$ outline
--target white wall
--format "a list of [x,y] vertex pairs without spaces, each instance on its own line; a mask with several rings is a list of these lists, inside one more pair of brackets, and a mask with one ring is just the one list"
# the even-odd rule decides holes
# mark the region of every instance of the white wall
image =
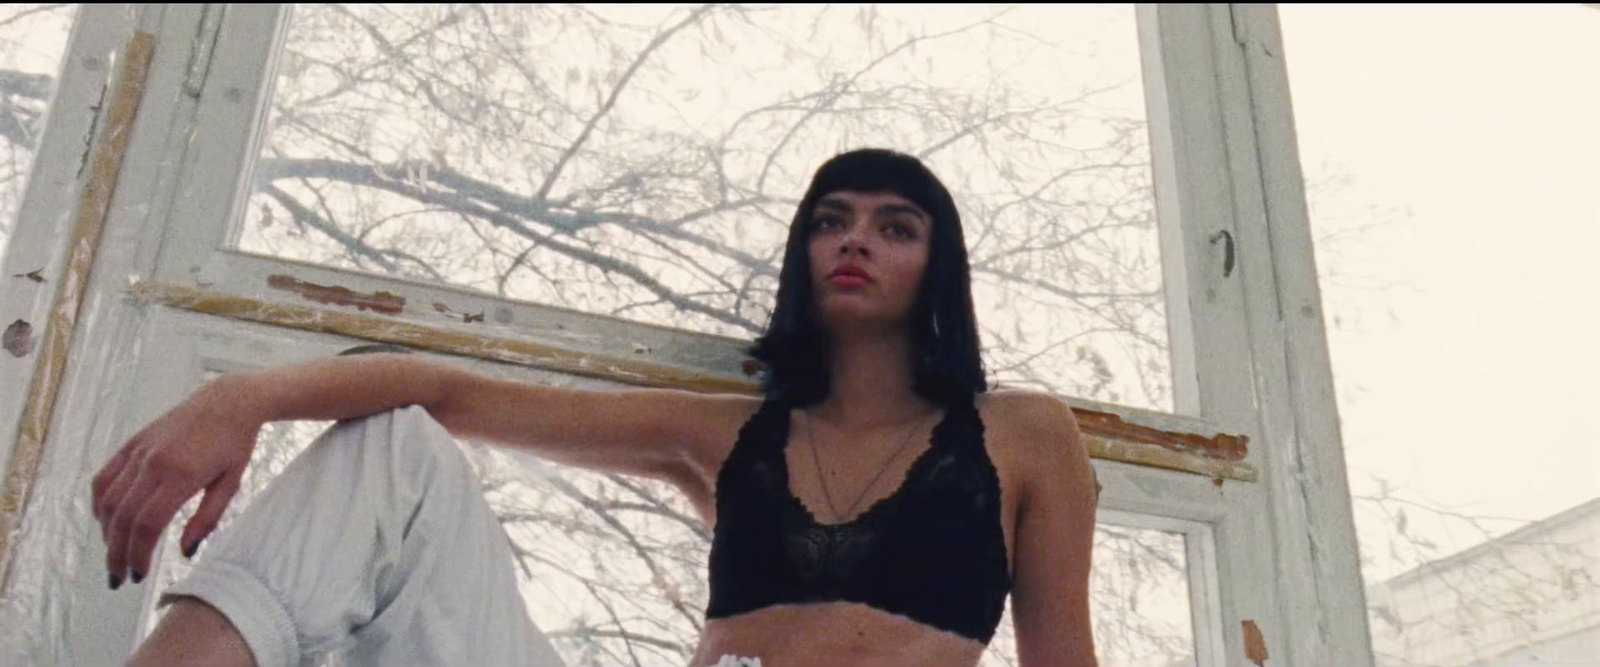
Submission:
[[1374,645],[1379,665],[1387,667],[1507,667],[1511,665],[1534,664],[1593,667],[1600,664],[1600,502],[1591,502],[1474,548],[1371,586],[1368,592]]
[[1532,665],[1547,667],[1555,665],[1567,667],[1600,667],[1600,626],[1592,626],[1573,634],[1548,641],[1535,646],[1514,650],[1499,657],[1473,663],[1470,667],[1521,667]]

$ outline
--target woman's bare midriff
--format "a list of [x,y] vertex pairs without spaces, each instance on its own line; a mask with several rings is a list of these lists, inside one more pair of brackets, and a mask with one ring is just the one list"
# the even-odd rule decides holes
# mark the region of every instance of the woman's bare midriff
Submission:
[[975,667],[984,649],[979,642],[860,604],[842,603],[778,605],[733,617],[709,621],[690,667],[715,666],[723,655],[760,658],[761,667],[898,667],[908,665],[923,667]]

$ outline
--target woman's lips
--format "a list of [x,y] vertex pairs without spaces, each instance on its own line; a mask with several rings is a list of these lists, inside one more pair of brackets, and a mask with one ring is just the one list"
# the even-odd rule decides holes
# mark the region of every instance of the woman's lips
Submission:
[[866,285],[868,281],[865,277],[859,275],[846,273],[830,275],[829,282],[835,286],[848,287],[861,287]]

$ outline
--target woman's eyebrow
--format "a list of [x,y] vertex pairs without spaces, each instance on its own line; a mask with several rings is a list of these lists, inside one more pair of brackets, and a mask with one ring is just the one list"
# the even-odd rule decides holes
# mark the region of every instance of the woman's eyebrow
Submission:
[[820,209],[825,208],[843,212],[848,212],[852,210],[851,205],[846,201],[838,198],[830,197],[824,197],[817,202],[814,208]]
[[891,203],[882,205],[878,209],[878,214],[885,215],[904,214],[909,215],[925,222],[929,221],[930,216],[920,208],[913,205]]

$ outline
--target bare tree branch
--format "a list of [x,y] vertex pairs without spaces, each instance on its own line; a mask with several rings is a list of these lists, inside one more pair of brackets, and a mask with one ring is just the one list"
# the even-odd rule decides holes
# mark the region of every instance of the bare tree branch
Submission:
[[15,96],[40,102],[47,101],[54,86],[54,76],[10,70],[0,70],[0,96]]
[[815,104],[798,120],[791,127],[770,151],[757,179],[755,189],[756,193],[764,193],[766,181],[777,156],[805,124],[850,91],[861,78],[888,60],[924,41],[931,41],[965,32],[975,27],[990,23],[1011,10],[1007,9],[962,27],[936,34],[908,38],[894,48],[875,58],[857,70],[845,80],[828,86]]
[[0,30],[28,16],[40,13],[44,13],[70,7],[72,5],[65,3],[59,3],[55,4],[47,4],[28,9],[25,9],[13,15],[0,20]]
[[680,643],[648,636],[623,630],[604,630],[596,628],[572,628],[554,630],[545,633],[547,637],[554,639],[568,637],[589,640],[600,638],[617,638],[624,639],[631,643],[643,644],[677,652],[686,652],[685,647]]
[[[741,316],[708,306],[686,298],[637,267],[613,257],[567,244],[533,231],[510,214],[483,207],[462,194],[429,190],[409,184],[378,166],[361,165],[333,160],[296,160],[275,158],[262,160],[259,170],[266,180],[282,177],[306,178],[313,177],[333,179],[389,191],[421,202],[451,207],[488,221],[548,248],[611,273],[623,275],[684,311],[700,313],[754,332],[759,325]],[[547,223],[548,217],[530,215],[526,216]]]
[[398,267],[381,252],[347,233],[341,228],[305,206],[283,191],[273,186],[268,186],[260,190],[279,204],[297,221],[313,228],[349,249],[355,255],[364,257],[390,272],[398,273]]
[[560,156],[533,197],[540,201],[546,200],[567,164],[589,139],[595,127],[612,109],[631,80],[653,53],[684,28],[697,23],[714,9],[716,5],[703,5],[691,12],[687,17],[657,34],[635,57],[630,65],[621,75],[611,89],[605,100],[590,118],[580,133]]
[[[632,548],[639,560],[645,564],[656,577],[662,577],[662,571],[651,550],[643,546],[635,535],[620,522],[597,501],[565,480],[557,477],[550,480],[552,486],[579,503],[619,534]],[[702,630],[698,612],[689,608],[683,601],[670,597],[669,602],[676,611],[698,631]]]

